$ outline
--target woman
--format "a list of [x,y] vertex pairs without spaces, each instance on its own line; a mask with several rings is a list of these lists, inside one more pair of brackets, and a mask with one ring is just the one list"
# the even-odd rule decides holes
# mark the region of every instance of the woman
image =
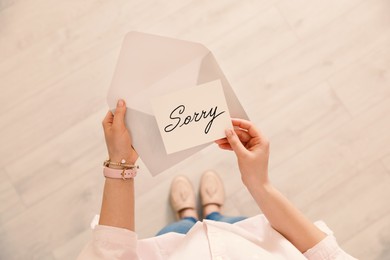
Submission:
[[[216,141],[221,149],[234,151],[237,157],[242,181],[264,214],[236,222],[236,221],[219,222],[212,220],[196,221],[197,217],[193,202],[191,187],[184,179],[174,181],[171,191],[172,205],[181,219],[194,218],[185,229],[179,228],[177,234],[175,228],[162,230],[161,235],[148,239],[138,240],[134,228],[134,178],[123,175],[126,169],[134,170],[134,164],[138,156],[133,148],[130,136],[124,122],[126,108],[124,100],[119,100],[114,115],[109,111],[103,121],[103,125],[110,161],[105,166],[118,169],[124,179],[106,177],[99,224],[94,230],[94,238],[80,254],[79,259],[354,259],[340,248],[330,230],[322,223],[313,224],[278,191],[270,182],[268,175],[269,143],[259,130],[249,121],[237,119],[232,120],[234,128],[226,130],[226,138]],[[218,190],[216,198],[205,198],[201,188],[202,200],[206,200],[207,214],[217,213],[223,218],[219,213],[221,204],[220,193]],[[189,196],[175,196],[187,189]],[[212,173],[207,178],[217,178]],[[218,180],[216,186],[221,186]]]

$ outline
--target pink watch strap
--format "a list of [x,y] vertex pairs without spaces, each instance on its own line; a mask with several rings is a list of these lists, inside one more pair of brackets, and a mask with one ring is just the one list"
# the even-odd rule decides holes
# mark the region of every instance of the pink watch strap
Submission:
[[103,172],[105,177],[109,178],[120,179],[128,179],[136,177],[137,173],[137,168],[129,169],[125,170],[124,172],[124,176],[122,176],[123,170],[121,169],[114,169],[106,167],[104,167]]

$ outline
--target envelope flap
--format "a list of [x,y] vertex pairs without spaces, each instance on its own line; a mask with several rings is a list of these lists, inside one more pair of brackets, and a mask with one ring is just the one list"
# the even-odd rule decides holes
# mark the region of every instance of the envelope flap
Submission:
[[155,81],[153,84],[140,90],[136,93],[133,93],[133,91],[120,93],[120,96],[125,99],[131,109],[135,110],[151,115],[153,114],[152,107],[150,101],[152,98],[166,95],[164,94],[175,92],[187,87],[193,87],[198,85],[198,75],[204,56],[200,56],[195,58],[188,63],[181,66],[177,68],[177,70],[173,71],[165,76],[165,77]]
[[221,80],[221,84],[222,84],[226,100],[230,113],[230,117],[236,118],[249,119],[245,111],[225,76],[218,64],[213,54],[210,52],[203,58],[199,69],[198,80],[198,84],[200,84],[218,79]]
[[151,87],[157,82],[197,58],[207,55],[210,51],[201,44],[182,40],[136,32],[129,32],[126,36],[123,43],[119,57],[117,66],[112,81],[110,92],[114,95],[107,100],[111,108],[115,107],[115,102],[121,96],[116,96],[118,89],[131,89],[131,95],[135,95],[144,90]]

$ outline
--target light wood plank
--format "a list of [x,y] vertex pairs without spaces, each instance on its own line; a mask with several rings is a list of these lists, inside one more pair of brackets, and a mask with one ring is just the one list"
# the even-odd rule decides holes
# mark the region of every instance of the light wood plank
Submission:
[[389,100],[385,100],[379,104],[358,117],[346,122],[338,127],[331,134],[297,154],[271,170],[271,176],[277,186],[300,207],[305,207],[324,194],[328,193],[337,185],[344,182],[353,177],[361,171],[380,159],[386,154],[388,154],[386,144],[390,142],[389,137],[387,133],[390,128],[389,122],[382,120],[383,116],[390,112]]
[[345,145],[352,154],[354,154],[356,161],[355,165],[359,169],[365,168],[374,162],[381,159],[386,155],[390,153],[390,138],[389,134],[390,124],[389,116],[390,110],[390,99],[385,99],[377,105],[366,111],[354,119],[349,123],[340,128],[340,130],[336,132],[332,138],[341,144]]
[[[339,242],[343,243],[363,230],[369,225],[387,215],[390,214],[390,208],[387,201],[383,199],[390,197],[390,192],[389,188],[390,182],[390,177],[386,170],[380,162],[376,162],[369,167],[358,172],[356,176],[347,180],[328,192],[323,194],[323,196],[304,209],[310,218],[315,219],[323,219],[334,232]],[[366,239],[358,241],[360,247],[365,247],[366,242]],[[351,254],[355,254],[355,247]]]
[[[170,36],[179,36],[183,39],[200,42],[209,46],[214,39],[218,39],[230,31],[237,29],[243,23],[257,16],[261,16],[263,12],[272,6],[277,0],[242,1],[226,0],[218,0],[214,1],[193,1],[188,5],[184,7],[162,21],[147,29],[148,32]],[[176,34],[172,35],[173,31]]]
[[291,29],[280,14],[276,8],[271,8],[261,13],[233,28],[227,33],[214,42],[210,43],[208,46],[213,52],[229,79],[236,79],[257,67],[259,64],[263,63],[269,59],[287,48],[298,41]]
[[[4,96],[0,96],[0,103],[7,109],[14,106],[18,101],[23,100],[55,83],[82,66],[86,66],[90,61],[100,58],[102,54],[116,50],[115,57],[117,57],[122,40],[125,33],[132,30],[138,30],[150,32],[155,32],[151,25],[156,24],[164,26],[172,32],[171,17],[162,19],[171,12],[185,15],[194,14],[192,8],[179,9],[189,1],[177,0],[177,5],[174,1],[168,6],[159,1],[155,4],[147,3],[135,6],[128,1],[119,8],[102,6],[87,15],[75,20],[51,33],[35,44],[13,56],[11,61],[0,63],[0,74],[5,85],[12,85],[13,88],[5,89],[5,96],[15,96],[17,100],[4,98]],[[205,21],[203,26],[208,27],[207,31],[211,32],[213,37],[218,37],[217,32],[228,32],[233,25],[225,23],[221,29],[216,26],[220,25],[220,20],[209,21]],[[218,13],[224,6],[225,1],[214,1],[214,9],[201,5],[200,8],[206,8],[211,16],[213,11]],[[237,10],[231,8],[230,15],[236,15],[235,22],[245,21],[249,17],[241,14],[237,16]],[[186,37],[178,33],[166,33],[167,36],[186,38],[204,42],[199,38],[191,36]],[[255,8],[251,5],[239,5],[245,8],[257,12],[259,8]],[[90,21],[98,21],[91,29]],[[198,19],[202,21],[203,13],[199,13]],[[27,93],[20,93],[20,89],[27,89]],[[210,29],[213,24],[217,28],[213,31]],[[39,61],[39,66],[30,63]],[[186,26],[193,26],[192,24],[180,23]],[[160,29],[156,34],[163,34]],[[18,77],[22,72],[23,78]],[[34,87],[25,88],[26,85]],[[187,29],[183,32],[192,31]]]
[[[116,63],[116,59],[112,54],[108,53],[104,59],[100,59],[98,62],[78,71],[64,79],[58,82],[56,86],[48,89],[33,98],[21,103],[12,110],[12,112],[0,114],[0,118],[5,120],[0,125],[0,131],[2,140],[14,140],[10,142],[5,141],[0,149],[0,154],[3,160],[10,161],[22,156],[27,152],[40,146],[47,141],[62,133],[64,130],[85,119],[86,115],[92,114],[106,106],[105,97],[109,84],[111,80],[111,76],[105,71],[112,71]],[[85,88],[85,78],[89,81],[87,91]],[[24,117],[23,121],[14,119]],[[26,128],[31,131],[25,131]],[[16,136],[19,138],[12,138]]]
[[336,186],[352,177],[358,173],[356,166],[356,159],[353,153],[351,154],[350,149],[341,143],[339,143],[331,138],[324,138],[324,139],[312,145],[276,167],[270,170],[271,179],[278,188],[301,209],[309,205],[314,201],[331,190]]
[[7,8],[8,8],[17,2],[17,0],[4,0],[0,2],[0,12]]
[[26,208],[25,204],[22,201],[17,191],[9,179],[4,169],[0,169],[0,176],[1,180],[0,185],[0,226],[1,226],[8,221],[25,210]]
[[292,1],[288,0],[282,0],[277,5],[278,8],[300,38],[308,37],[317,32],[337,18],[349,11],[364,0],[329,0],[325,1],[321,0],[296,0]]
[[[359,259],[377,259],[375,260],[390,259],[389,243],[390,245],[390,233],[388,232],[390,229],[390,214],[384,216],[378,220],[367,226],[364,230],[360,232],[355,236],[348,240],[342,245],[345,250],[350,251],[354,251],[356,255]],[[364,243],[361,242],[364,241]]]
[[[104,109],[94,114],[80,123],[69,129],[55,138],[45,143],[46,144],[34,150],[5,167],[15,188],[25,204],[29,206],[45,198],[57,190],[80,177],[93,165],[100,166],[106,155],[106,148],[104,144],[104,140],[103,131],[101,127],[101,121],[107,109]],[[30,165],[27,171],[25,165]],[[84,132],[88,134],[80,135]],[[100,173],[95,176],[100,177]],[[43,153],[46,156],[42,157]]]
[[331,133],[343,124],[351,119],[350,115],[338,98],[335,95],[332,89],[326,84],[321,84],[306,93],[293,99],[288,103],[281,107],[269,116],[260,121],[259,125],[270,140],[272,147],[273,154],[270,166],[271,168],[279,164],[307,147],[321,138]]
[[[260,209],[250,194],[246,187],[242,187],[241,189],[236,192],[231,194],[227,197],[227,201],[232,201],[234,205],[238,212],[235,214],[238,215],[249,217],[255,216],[262,213]],[[229,214],[233,214],[231,213],[229,212]]]
[[[43,0],[17,1],[12,5],[0,12],[0,22],[2,25],[2,36],[8,40],[0,42],[0,60],[3,61],[11,55],[23,50],[29,47],[52,32],[77,19],[96,8],[105,5],[105,8],[109,8],[112,4],[108,5],[101,1],[91,0],[81,2],[75,1],[69,1],[63,2]],[[63,31],[65,38],[67,32]]]
[[53,254],[56,260],[63,260],[76,259],[79,253],[84,247],[86,243],[92,239],[92,233],[90,229],[85,230],[85,231],[80,233],[74,237],[67,241],[62,245],[58,247],[53,250]]
[[[358,234],[368,226],[390,213],[390,208],[386,206],[388,203],[382,199],[390,196],[389,191],[390,177],[380,163],[377,162],[361,172],[354,178],[346,181],[340,185],[305,209],[306,214],[313,219],[323,219],[333,231],[338,241],[342,244]],[[360,253],[359,247],[366,247],[367,237],[361,237],[356,240],[356,246],[347,251],[359,259],[364,259]],[[315,205],[321,205],[320,207]]]
[[335,21],[319,33],[305,41],[301,41],[260,66],[238,81],[233,80],[233,84],[243,91],[238,93],[240,98],[245,101],[244,105],[255,108],[252,112],[256,119],[262,119],[290,101],[301,95],[325,80],[337,71],[351,64],[374,49],[390,36],[390,24],[388,20],[387,9],[382,7],[386,5],[383,0],[367,1]]
[[390,173],[390,155],[387,156],[382,159],[382,161],[384,165],[389,171]]
[[352,115],[358,115],[384,99],[390,97],[390,56],[389,52],[390,38],[382,43],[376,50],[350,66],[332,76],[328,80],[338,96],[342,101]]
[[[1,257],[5,259],[54,259],[52,251],[72,239],[75,235],[83,232],[89,228],[89,224],[101,202],[101,194],[103,186],[103,177],[97,178],[95,174],[98,172],[99,166],[96,167],[92,166],[89,170],[84,173],[82,177],[54,193],[5,224],[1,226],[1,232],[2,242],[0,246]],[[23,247],[18,246],[23,244]]]
[[[0,64],[0,76],[4,85],[13,86],[13,88],[4,88],[4,95],[0,96],[2,111],[8,110],[17,104],[26,100],[33,95],[51,87],[55,84],[84,66],[88,67],[90,62],[101,58],[108,53],[112,53],[114,59],[116,59],[125,33],[132,30],[143,30],[151,24],[155,23],[171,12],[175,11],[187,2],[178,0],[182,5],[173,5],[153,4],[146,2],[140,6],[133,6],[131,1],[126,1],[127,4],[118,8],[114,6],[107,7],[103,6],[92,12],[71,22],[64,27],[60,27],[29,48],[13,54],[12,58]],[[106,71],[107,75],[112,76],[115,65]],[[91,27],[91,21],[97,22]],[[5,98],[10,96],[14,99]]]

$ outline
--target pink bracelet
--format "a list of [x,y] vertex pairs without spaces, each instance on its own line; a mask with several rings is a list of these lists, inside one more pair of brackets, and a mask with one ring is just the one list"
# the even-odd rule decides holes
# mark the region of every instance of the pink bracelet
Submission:
[[125,180],[126,179],[130,179],[136,177],[138,167],[135,167],[131,169],[111,169],[113,168],[104,167],[103,172],[105,177],[108,178],[121,179]]

